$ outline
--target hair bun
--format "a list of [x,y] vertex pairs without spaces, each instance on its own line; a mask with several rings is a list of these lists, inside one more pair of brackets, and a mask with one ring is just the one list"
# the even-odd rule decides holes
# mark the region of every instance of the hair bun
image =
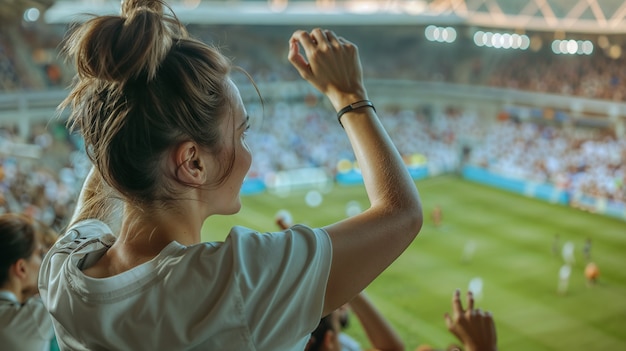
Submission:
[[107,81],[123,83],[137,79],[147,83],[155,78],[160,65],[170,50],[176,38],[186,37],[186,30],[173,14],[169,15],[164,14],[165,7],[171,10],[163,0],[125,0],[122,4],[122,16],[104,16],[96,17],[85,23],[67,39],[66,48],[69,55],[75,59],[78,72],[80,77],[91,77]]
[[122,7],[122,16],[127,17],[131,17],[136,11],[141,10],[148,10],[159,14],[163,14],[163,9],[164,5],[161,0],[123,0],[121,5]]

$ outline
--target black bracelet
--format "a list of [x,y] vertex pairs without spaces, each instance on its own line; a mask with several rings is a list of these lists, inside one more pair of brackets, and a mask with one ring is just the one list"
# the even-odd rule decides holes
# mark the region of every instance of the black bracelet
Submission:
[[348,105],[337,112],[337,118],[339,123],[343,126],[341,122],[341,117],[346,113],[360,108],[367,107],[371,107],[375,112],[376,110],[373,104],[370,100],[362,100]]

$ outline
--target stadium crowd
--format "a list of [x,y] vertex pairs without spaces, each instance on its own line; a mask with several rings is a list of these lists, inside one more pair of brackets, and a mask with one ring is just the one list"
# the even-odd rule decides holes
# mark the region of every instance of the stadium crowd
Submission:
[[581,193],[619,203],[626,204],[626,189],[624,185],[626,178],[626,140],[595,130],[569,129],[530,123],[519,123],[508,121],[493,124],[485,135],[485,142],[473,151],[470,162],[492,170],[496,173],[539,183],[551,183],[573,195]]
[[[528,122],[489,120],[472,112],[452,108],[430,117],[416,109],[394,109],[389,107],[382,110],[383,122],[409,166],[426,166],[433,172],[457,171],[464,163],[479,166],[498,174],[539,183],[550,183],[572,195],[582,193],[626,205],[626,141],[598,130],[586,129],[573,129]],[[30,136],[23,141],[12,128],[1,128],[0,137],[0,175],[0,184],[4,195],[1,199],[4,212],[15,211],[32,213],[40,220],[58,229],[62,226],[71,210],[82,180],[87,174],[89,163],[75,136],[69,134],[61,122],[35,126]],[[304,103],[266,104],[264,116],[252,116],[261,120],[248,136],[248,143],[255,156],[248,177],[264,179],[277,171],[313,167],[323,168],[329,175],[336,174],[338,165],[343,160],[354,161],[348,144],[327,107],[321,105],[311,106]],[[37,145],[45,156],[38,160],[11,156],[7,152],[14,143],[27,143]],[[469,147],[472,151],[464,157],[462,147]],[[306,135],[298,135],[295,130],[309,130]],[[250,111],[260,110],[251,105]]]
[[620,101],[626,101],[626,83],[623,78],[626,74],[626,59],[622,57],[618,59],[611,59],[602,54],[581,57],[529,54],[525,55],[517,55],[498,62],[488,75],[487,84],[491,86],[575,96],[597,99]]
[[[80,141],[67,133],[65,126],[61,123],[48,123],[31,126],[31,133],[24,139],[14,128],[0,127],[0,190],[0,213],[25,213],[56,230],[62,229],[67,223],[68,218],[71,214],[82,182],[90,166],[88,159],[76,143]],[[15,151],[24,146],[28,146],[30,150],[35,150],[28,155]]]
[[[467,38],[460,38],[452,45],[430,42],[423,38],[415,28],[407,26],[364,27],[338,26],[336,30],[352,38],[360,46],[367,78],[402,79],[425,81],[442,81],[454,83],[481,85],[617,101],[626,101],[626,57],[610,58],[599,46],[591,56],[554,55],[548,46],[538,51],[511,51],[477,47]],[[73,71],[57,54],[66,26],[56,25],[33,24],[17,33],[0,37],[0,91],[40,90],[64,87],[70,82]],[[201,40],[219,45],[226,42],[222,49],[232,57],[236,63],[250,72],[257,82],[288,81],[298,80],[298,75],[287,65],[284,33],[295,29],[285,26],[189,25],[190,32]],[[393,61],[388,58],[387,52],[394,52]]]
[[[409,165],[415,165],[415,155],[428,162],[428,168],[439,172],[459,169],[463,161],[486,168],[496,173],[537,182],[549,182],[571,194],[582,193],[625,204],[626,142],[602,131],[514,121],[500,121],[468,111],[452,109],[429,115],[418,109],[402,109],[392,105],[381,107],[385,125]],[[521,52],[514,55],[507,51],[487,52],[469,44],[445,45],[424,40],[412,30],[402,27],[370,28],[345,27],[338,29],[359,44],[366,77],[457,82],[616,100],[626,100],[624,76],[625,59],[609,59],[601,53],[585,57],[557,56],[543,52]],[[253,118],[262,120],[248,139],[255,156],[249,177],[262,179],[275,171],[308,167],[323,167],[328,174],[336,174],[339,161],[352,158],[349,145],[333,118],[327,118],[333,112],[315,96],[309,96],[305,102],[267,103],[262,107],[254,104],[248,107]],[[79,151],[81,144],[57,123],[46,126],[34,126],[28,140],[18,140],[17,133],[8,126],[3,126],[0,143],[30,143],[39,145],[45,154],[45,162],[21,160],[5,155],[1,156],[4,211],[15,209],[33,212],[46,223],[59,227],[72,205],[80,182],[86,174],[86,156]],[[262,26],[252,31],[246,26],[206,26],[192,25],[189,29],[194,36],[217,45],[228,42],[222,49],[240,66],[249,72],[257,83],[295,81],[300,78],[287,62],[283,35],[290,30],[277,26]],[[36,39],[43,29],[22,30],[23,41],[9,40],[14,36],[0,37],[0,91],[38,90],[66,86],[71,76],[58,56],[50,53],[58,48],[63,28],[54,27],[49,34]],[[25,72],[43,73],[49,78],[42,80],[24,77]],[[22,61],[17,55],[29,51],[32,59]],[[394,51],[394,60],[379,53]],[[303,136],[293,132],[304,129],[311,131]],[[463,148],[472,149],[468,159],[462,152]],[[264,46],[254,45],[262,40]]]

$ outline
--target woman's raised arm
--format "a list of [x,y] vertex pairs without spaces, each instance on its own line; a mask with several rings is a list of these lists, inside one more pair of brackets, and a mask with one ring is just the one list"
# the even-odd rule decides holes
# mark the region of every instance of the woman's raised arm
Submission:
[[[368,95],[363,83],[361,65],[357,46],[342,37],[337,37],[332,31],[316,29],[310,32],[296,31],[290,41],[289,59],[302,77],[329,98],[336,111],[346,111],[338,118],[348,137],[363,175],[366,191],[370,201],[370,207],[362,213],[326,227],[331,239],[333,248],[332,264],[326,294],[324,313],[328,313],[342,305],[361,291],[396,259],[409,245],[419,232],[423,221],[421,204],[417,189],[399,153],[381,123],[373,106],[369,104]],[[300,51],[300,46],[304,49],[304,55]]]

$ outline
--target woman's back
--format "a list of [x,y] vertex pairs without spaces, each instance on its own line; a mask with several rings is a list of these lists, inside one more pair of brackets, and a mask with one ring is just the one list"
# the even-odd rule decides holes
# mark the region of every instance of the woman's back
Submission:
[[69,349],[88,350],[109,349],[148,350],[162,349],[167,350],[197,349],[210,350],[249,350],[257,348],[271,350],[303,350],[306,338],[299,337],[314,328],[314,322],[303,320],[302,315],[321,313],[324,290],[331,263],[326,259],[330,252],[330,242],[326,233],[319,229],[315,231],[303,226],[296,226],[285,233],[259,234],[242,227],[234,227],[225,243],[203,243],[187,247],[173,241],[154,259],[113,277],[97,279],[82,274],[81,269],[96,261],[116,240],[104,223],[92,219],[77,224],[56,244],[44,265],[41,275],[43,280],[51,283],[41,290],[42,296],[53,316],[61,345]]

